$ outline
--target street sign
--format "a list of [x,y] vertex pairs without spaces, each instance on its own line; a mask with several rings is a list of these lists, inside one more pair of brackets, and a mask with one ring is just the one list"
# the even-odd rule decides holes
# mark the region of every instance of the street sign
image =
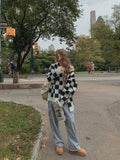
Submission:
[[1,21],[0,27],[8,27],[8,23],[6,22]]

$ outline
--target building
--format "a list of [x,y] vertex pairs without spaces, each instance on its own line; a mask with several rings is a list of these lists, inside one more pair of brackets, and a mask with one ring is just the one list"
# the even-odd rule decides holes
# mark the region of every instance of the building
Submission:
[[87,36],[84,34],[80,34],[82,35],[77,36],[74,49],[76,49],[76,45],[80,39],[89,39],[90,37],[91,36]]
[[82,38],[83,38],[87,39],[91,37],[89,36],[87,36],[83,34],[82,34],[77,37]]
[[97,24],[96,23],[96,13],[93,9],[90,13],[90,25],[91,37],[93,37],[92,29],[93,25]]
[[91,37],[89,36],[87,36],[83,34],[82,34],[78,36],[77,35],[76,44],[77,42],[80,38],[82,38],[87,39]]
[[55,48],[53,44],[52,44],[48,47],[48,51],[55,51]]
[[96,13],[93,9],[90,13],[90,27],[92,27],[96,22]]

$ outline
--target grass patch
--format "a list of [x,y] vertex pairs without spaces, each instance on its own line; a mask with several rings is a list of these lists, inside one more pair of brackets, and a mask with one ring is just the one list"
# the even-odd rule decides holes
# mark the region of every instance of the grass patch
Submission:
[[4,102],[0,102],[0,160],[4,160],[4,158],[8,158],[8,160],[16,160],[19,156],[20,158],[20,160],[29,160],[31,157],[32,149],[35,141],[37,137],[40,130],[42,119],[41,121],[41,116],[39,112],[34,109],[34,108],[30,106],[22,105],[15,104],[11,102],[8,103]]
[[[88,74],[88,71],[82,71],[80,72],[76,72],[76,74]],[[105,71],[95,71],[95,73],[103,73],[107,71]],[[93,73],[94,75],[94,70]]]

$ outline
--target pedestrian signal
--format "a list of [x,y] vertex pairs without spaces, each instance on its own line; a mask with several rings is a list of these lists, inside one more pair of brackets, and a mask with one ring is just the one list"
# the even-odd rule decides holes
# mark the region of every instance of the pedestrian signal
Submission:
[[8,37],[12,38],[10,37],[15,37],[15,29],[11,27],[7,27],[6,30],[6,37],[10,38]]
[[38,49],[37,43],[35,41],[34,43],[34,48],[37,49]]

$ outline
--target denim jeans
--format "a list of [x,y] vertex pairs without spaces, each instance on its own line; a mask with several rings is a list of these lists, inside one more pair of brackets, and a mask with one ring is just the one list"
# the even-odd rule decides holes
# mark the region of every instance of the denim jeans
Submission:
[[[76,130],[74,118],[74,112],[70,112],[70,111],[67,104],[66,103],[63,107],[63,109],[65,117],[65,124],[67,132],[68,142],[68,147],[70,151],[78,151],[80,148],[76,133]],[[56,118],[54,110],[51,102],[49,100],[48,105],[48,112],[49,116],[50,124],[54,139],[55,143],[55,145],[59,147],[64,145],[63,139],[59,129],[59,124],[57,119]]]

